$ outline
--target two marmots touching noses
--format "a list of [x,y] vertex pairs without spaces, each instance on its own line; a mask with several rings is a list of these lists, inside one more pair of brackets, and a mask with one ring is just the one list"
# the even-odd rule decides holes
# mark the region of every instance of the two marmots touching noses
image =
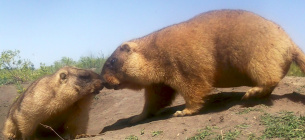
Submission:
[[140,38],[131,40],[120,45],[106,61],[100,75],[88,70],[66,67],[61,69],[52,75],[37,80],[14,102],[8,114],[3,134],[10,139],[30,139],[42,136],[48,136],[50,132],[42,128],[41,124],[49,125],[60,134],[68,138],[74,138],[81,134],[85,134],[87,128],[89,107],[93,96],[105,87],[111,89],[145,89],[145,105],[141,114],[132,118],[131,123],[136,123],[156,114],[161,109],[170,105],[178,93],[184,98],[186,105],[185,109],[175,112],[173,116],[180,116],[191,115],[198,112],[202,108],[205,98],[213,88],[245,86],[253,87],[245,93],[242,99],[269,97],[273,90],[288,71],[293,61],[305,72],[305,55],[290,38],[281,27],[273,22],[253,13],[241,10],[217,10],[200,14],[189,20],[162,29]]

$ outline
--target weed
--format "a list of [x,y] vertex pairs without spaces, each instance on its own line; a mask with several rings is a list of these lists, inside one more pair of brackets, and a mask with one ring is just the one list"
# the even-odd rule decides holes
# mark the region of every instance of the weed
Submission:
[[212,128],[207,126],[205,129],[202,129],[198,131],[198,135],[197,133],[196,135],[192,137],[187,139],[188,140],[202,140],[208,136],[213,135],[211,134],[215,134],[212,132]]
[[289,70],[287,74],[289,76],[295,76],[304,77],[305,75],[297,65],[296,63],[292,63]]
[[143,135],[144,135],[144,129],[146,128],[142,129],[140,134]]
[[158,136],[159,135],[163,133],[163,131],[153,131],[152,133],[152,137]]
[[139,140],[137,136],[133,135],[131,135],[127,137],[126,136],[125,140]]
[[24,92],[25,92],[26,88],[24,88],[22,84],[19,82],[18,81],[15,85],[16,89],[17,89],[17,93],[20,94]]
[[267,139],[262,137],[257,137],[255,134],[251,133],[250,135],[249,133],[248,140],[258,140]]
[[241,131],[236,129],[233,131],[230,130],[224,134],[218,135],[217,135],[215,139],[218,140],[232,140],[237,138],[241,132]]
[[264,111],[260,108],[248,107],[250,108],[245,108],[236,113],[237,114],[246,114],[253,111],[263,112]]
[[261,116],[261,121],[265,126],[266,124],[266,128],[263,133],[263,136],[267,138],[277,138],[294,139],[298,139],[305,138],[305,117],[300,116],[300,117],[295,116],[293,112],[290,112],[284,111],[282,112],[281,112],[276,115],[271,115],[267,113]]
[[245,123],[242,124],[238,125],[234,128],[238,128],[245,129],[250,127],[252,126]]

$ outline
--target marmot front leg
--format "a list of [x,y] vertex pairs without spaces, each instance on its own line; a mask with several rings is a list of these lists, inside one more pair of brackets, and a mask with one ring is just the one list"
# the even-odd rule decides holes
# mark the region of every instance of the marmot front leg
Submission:
[[145,119],[151,116],[156,114],[159,110],[165,107],[170,105],[174,99],[176,94],[176,91],[170,87],[166,85],[162,84],[154,84],[145,88],[145,103],[144,108],[141,114],[137,116],[136,116],[129,122],[132,123],[136,123]]
[[180,111],[176,111],[173,115],[175,117],[179,117],[188,115],[192,115],[196,113],[202,108],[204,101],[204,97],[210,92],[211,88],[209,86],[205,86],[201,85],[198,87],[194,87],[186,89],[181,91],[181,93],[186,103],[186,107],[184,110]]
[[18,129],[16,124],[13,121],[11,117],[11,115],[6,121],[4,125],[3,132],[4,135],[9,139],[18,139],[22,136],[21,135]]
[[[20,133],[22,137],[22,139],[27,140],[29,139],[30,140],[34,139],[36,136],[36,130],[39,124],[39,120],[40,121],[37,116],[38,115],[34,115],[30,116],[24,114],[27,114],[22,111],[15,114],[17,115],[16,120],[18,121],[18,125],[17,125],[19,129]],[[17,138],[18,140],[18,137]]]
[[88,96],[84,98],[75,103],[73,107],[70,108],[71,112],[72,111],[65,125],[65,128],[67,128],[66,132],[67,131],[70,137],[70,139],[86,137],[90,136],[86,134],[89,118],[90,102],[91,102],[93,97],[89,96]]
[[85,118],[83,119],[77,116],[75,116],[76,118],[72,120],[71,118],[67,123],[65,127],[66,129],[66,131],[69,135],[70,139],[80,138],[82,138],[78,136],[82,135],[86,135],[87,125],[86,127],[88,120],[87,122],[88,118],[87,116],[80,116]]

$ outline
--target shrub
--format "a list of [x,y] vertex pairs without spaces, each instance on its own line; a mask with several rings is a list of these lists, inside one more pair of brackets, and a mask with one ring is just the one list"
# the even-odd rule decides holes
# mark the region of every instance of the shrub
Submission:
[[36,69],[34,67],[33,63],[28,60],[23,60],[19,55],[20,51],[19,50],[11,51],[13,50],[9,50],[1,52],[0,63],[0,85],[9,84],[16,84],[16,87],[22,88],[20,86],[22,83],[32,81],[37,79],[43,76],[54,73],[55,72],[59,69],[65,66],[74,66],[80,68],[88,69],[92,69],[96,71],[95,72],[99,73],[106,60],[101,52],[98,57],[93,55],[81,57],[79,61],[75,61],[71,58],[67,57],[62,57],[62,59],[58,61],[55,61],[53,65],[47,67],[44,63],[40,63],[40,67]]

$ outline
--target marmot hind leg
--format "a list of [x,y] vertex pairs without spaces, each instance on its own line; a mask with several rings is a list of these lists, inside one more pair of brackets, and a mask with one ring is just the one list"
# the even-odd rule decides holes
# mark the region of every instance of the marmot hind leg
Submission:
[[267,98],[269,97],[276,86],[266,86],[262,87],[254,87],[248,90],[244,96],[243,95],[242,100],[250,99],[251,98],[255,98],[259,99],[263,98]]
[[280,81],[285,75],[288,70],[289,67],[288,67],[283,70],[283,68],[277,65],[271,63],[267,67],[267,64],[255,64],[257,65],[252,64],[252,70],[249,70],[249,75],[253,82],[257,84],[253,87],[254,88],[249,89],[246,93],[242,98],[244,101],[244,99],[257,98],[266,98],[270,96],[272,92],[278,84]]
[[135,123],[143,120],[151,116],[156,114],[159,110],[165,107],[170,105],[175,98],[176,94],[176,91],[170,87],[166,85],[162,84],[154,84],[145,88],[145,103],[144,108],[141,114],[137,116],[136,116],[129,122],[131,123]]

